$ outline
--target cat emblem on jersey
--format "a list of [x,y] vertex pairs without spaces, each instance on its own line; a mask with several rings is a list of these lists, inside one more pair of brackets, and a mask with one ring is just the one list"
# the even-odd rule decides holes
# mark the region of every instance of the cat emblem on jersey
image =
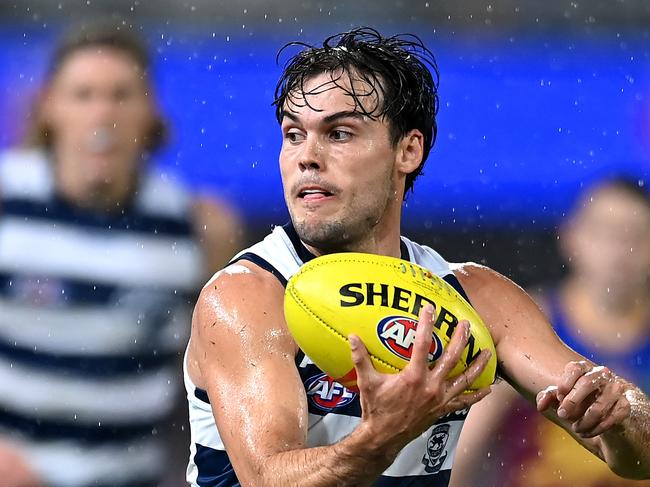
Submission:
[[447,424],[440,424],[433,429],[427,441],[426,451],[421,461],[427,473],[435,473],[440,470],[448,454],[446,447],[449,437],[450,426]]

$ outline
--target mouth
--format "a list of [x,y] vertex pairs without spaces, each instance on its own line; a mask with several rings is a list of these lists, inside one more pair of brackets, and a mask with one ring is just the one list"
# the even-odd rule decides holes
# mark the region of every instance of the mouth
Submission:
[[85,148],[89,153],[97,155],[104,155],[113,151],[117,146],[117,139],[114,133],[108,129],[101,127],[94,130],[86,136],[84,142]]
[[324,199],[330,197],[334,196],[334,193],[322,187],[316,186],[308,186],[300,189],[297,194],[299,199],[306,201],[316,201]]

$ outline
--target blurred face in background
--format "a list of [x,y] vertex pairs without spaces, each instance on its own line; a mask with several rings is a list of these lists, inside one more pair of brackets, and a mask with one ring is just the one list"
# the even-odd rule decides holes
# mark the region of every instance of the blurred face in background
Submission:
[[585,202],[565,228],[562,237],[564,252],[574,273],[583,279],[585,285],[602,287],[607,293],[618,294],[636,294],[648,289],[648,281],[650,277],[650,208],[639,197],[619,188],[613,186],[597,189]]
[[150,97],[148,81],[141,67],[128,53],[108,46],[88,46],[75,51],[66,57],[54,75],[46,92],[41,114],[48,129],[52,147],[57,184],[65,197],[82,206],[110,208],[128,198],[133,187],[145,144],[145,139],[151,130],[155,111]]

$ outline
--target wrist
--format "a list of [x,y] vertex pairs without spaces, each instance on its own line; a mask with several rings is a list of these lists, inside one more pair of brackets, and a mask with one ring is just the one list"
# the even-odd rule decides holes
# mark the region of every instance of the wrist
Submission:
[[650,478],[650,455],[646,447],[650,441],[650,428],[646,419],[650,411],[650,402],[645,394],[638,388],[630,384],[629,388],[625,391],[624,396],[629,406],[628,414],[622,421],[600,435],[601,447],[604,454],[604,458],[612,470],[622,477],[640,479]]
[[366,421],[362,421],[358,426],[339,446],[343,450],[339,452],[342,456],[357,456],[362,459],[369,465],[373,465],[380,468],[379,472],[383,472],[394,460],[400,450],[400,447],[391,445],[382,439],[382,435],[378,432],[374,430],[372,424]]

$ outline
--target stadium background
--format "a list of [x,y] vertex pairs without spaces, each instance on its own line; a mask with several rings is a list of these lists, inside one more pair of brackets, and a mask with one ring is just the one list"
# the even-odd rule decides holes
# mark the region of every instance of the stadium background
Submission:
[[31,101],[37,93],[54,37],[73,22],[102,15],[121,15],[140,30],[153,49],[158,96],[172,128],[170,144],[153,158],[163,171],[201,192],[218,194],[239,208],[245,219],[250,240],[267,232],[271,225],[287,220],[277,166],[280,136],[271,104],[275,82],[282,68],[275,61],[277,49],[290,40],[316,43],[326,35],[367,24],[389,34],[407,32],[419,35],[436,55],[441,73],[438,141],[406,206],[404,233],[435,247],[450,260],[473,260],[486,263],[524,284],[552,279],[562,271],[555,250],[555,231],[580,188],[605,175],[627,173],[647,183],[650,170],[650,3],[638,0],[580,2],[385,0],[361,1],[144,1],[33,1],[0,2],[0,150],[21,141]]

